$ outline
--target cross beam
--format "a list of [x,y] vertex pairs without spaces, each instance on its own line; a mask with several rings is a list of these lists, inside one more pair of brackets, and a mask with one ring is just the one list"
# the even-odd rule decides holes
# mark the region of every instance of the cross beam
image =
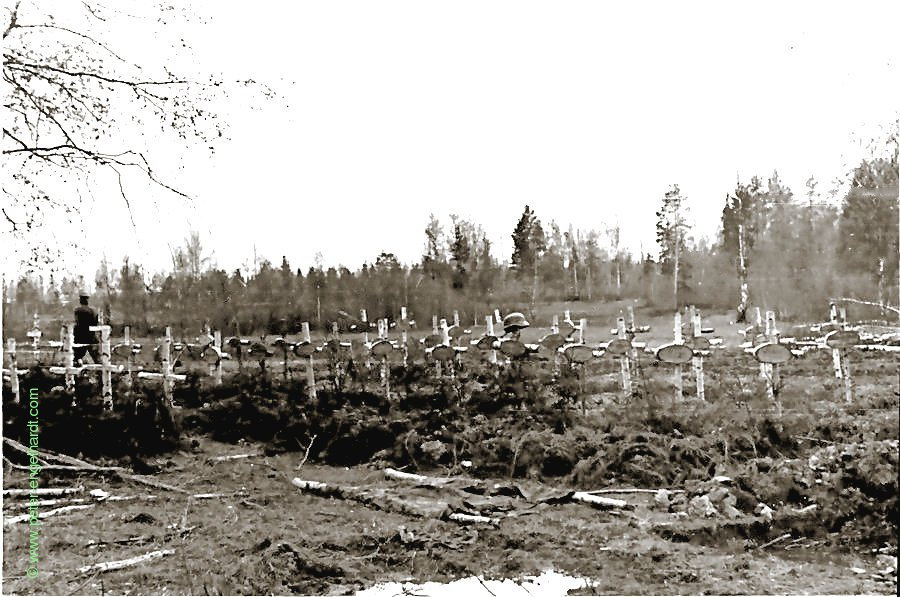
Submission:
[[161,348],[161,372],[138,372],[138,378],[145,379],[158,379],[162,380],[163,390],[164,396],[169,406],[173,407],[173,381],[186,381],[186,375],[182,374],[175,374],[171,372],[171,365],[170,361],[172,342],[171,328],[166,326],[166,335]]

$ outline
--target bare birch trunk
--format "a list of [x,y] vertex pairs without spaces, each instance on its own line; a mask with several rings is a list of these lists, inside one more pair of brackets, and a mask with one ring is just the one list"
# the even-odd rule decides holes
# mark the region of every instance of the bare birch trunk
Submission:
[[587,295],[588,301],[592,301],[592,293],[591,270],[590,265],[588,262],[587,269],[587,277],[586,281],[587,287]]
[[577,263],[573,262],[574,285],[574,296],[580,298],[578,279],[577,267]]
[[746,321],[746,313],[749,306],[749,292],[748,275],[744,252],[744,241],[743,243],[744,231],[743,224],[740,224],[738,230],[738,266],[737,270],[740,287],[740,295],[736,321],[738,323],[742,323]]
[[680,234],[676,226],[675,235],[674,276],[674,292],[675,310],[679,309],[678,285],[679,279],[680,251]]
[[621,296],[621,263],[617,255],[616,262],[616,278],[617,294],[617,298]]

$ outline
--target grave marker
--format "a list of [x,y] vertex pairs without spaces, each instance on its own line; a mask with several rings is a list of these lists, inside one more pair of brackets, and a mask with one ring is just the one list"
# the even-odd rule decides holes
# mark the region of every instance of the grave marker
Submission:
[[14,403],[19,405],[20,401],[20,389],[18,377],[20,373],[24,373],[27,371],[17,369],[16,342],[11,338],[7,340],[7,347],[6,351],[9,358],[9,369],[3,369],[3,374],[9,376]]
[[861,342],[860,334],[858,332],[846,329],[846,312],[842,307],[841,316],[840,329],[834,330],[828,333],[824,339],[825,344],[832,349],[832,353],[837,355],[836,363],[838,364],[837,377],[843,379],[844,398],[847,403],[851,403],[853,399],[853,385],[850,370],[847,349],[851,349]]
[[130,331],[130,326],[124,326],[124,341],[112,347],[112,353],[120,355],[124,352],[126,359],[126,365],[125,372],[127,373],[125,382],[129,390],[133,387],[133,356],[135,343],[131,342]]
[[32,328],[25,333],[27,337],[31,338],[32,344],[32,350],[36,356],[39,350],[39,344],[42,333],[40,327],[40,322],[38,314],[34,312]]
[[489,360],[492,365],[497,365],[496,349],[494,347],[498,340],[494,332],[494,318],[490,315],[485,316],[485,334],[470,343],[482,351],[487,351],[489,355]]
[[566,343],[564,338],[559,332],[559,323],[558,316],[554,314],[551,324],[550,333],[543,336],[539,341],[540,346],[552,352],[554,358],[553,363],[553,374],[557,376],[560,372],[559,349]]
[[173,382],[178,381],[185,381],[186,374],[172,374],[170,360],[173,341],[172,342],[171,327],[166,326],[165,337],[160,347],[161,365],[161,372],[138,372],[138,378],[145,379],[160,379],[162,382],[163,393],[169,407],[174,407],[173,396]]
[[[74,392],[75,384],[75,375],[80,373],[82,369],[74,366],[74,331],[72,326],[67,325],[63,325],[60,334],[64,336],[64,365],[61,367],[50,367],[49,372],[56,374],[63,374],[65,377],[65,388],[67,392]],[[75,399],[73,394],[72,406],[75,406]]]
[[633,350],[631,340],[627,334],[625,318],[617,317],[617,338],[607,345],[607,352],[618,356],[620,364],[620,381],[623,392],[628,396],[632,396],[632,382],[630,372],[630,360],[629,355]]
[[681,400],[683,393],[682,365],[690,362],[693,358],[693,350],[684,344],[682,333],[682,317],[680,312],[676,312],[674,319],[674,342],[659,347],[656,352],[657,361],[675,364],[675,400]]
[[301,322],[302,336],[301,342],[295,346],[295,353],[299,356],[305,356],[307,359],[306,367],[307,377],[307,389],[309,398],[313,400],[317,398],[313,356],[315,348],[311,341],[309,322]]
[[213,335],[213,344],[211,347],[217,358],[214,365],[214,377],[216,385],[222,385],[222,357],[223,355],[221,330],[216,330]]
[[99,370],[101,374],[102,397],[105,410],[111,411],[113,407],[111,376],[112,372],[120,373],[122,370],[121,366],[116,366],[111,364],[110,332],[111,329],[109,325],[99,325],[97,326],[90,326],[89,330],[93,332],[99,331],[101,333],[100,350],[100,364],[86,365],[81,366],[83,370]]
[[[703,364],[703,356],[698,352],[703,349],[698,346],[699,341],[707,339],[702,338],[701,317],[699,310],[692,306],[691,308],[692,314],[693,340],[694,358],[693,356],[692,365],[696,383],[697,398],[701,400],[705,400],[705,394]],[[708,348],[709,342],[706,340],[706,348]]]
[[760,363],[767,385],[767,396],[773,400],[777,397],[780,386],[779,366],[793,358],[793,354],[787,346],[779,342],[779,336],[775,324],[775,316],[774,311],[767,311],[765,335],[767,341],[757,346],[753,349],[754,356]]
[[388,319],[379,319],[377,323],[378,327],[378,340],[371,345],[370,352],[381,360],[381,379],[385,394],[386,400],[390,397],[389,374],[390,373],[388,360],[389,356],[394,349],[393,345],[388,340]]
[[[840,350],[836,348],[832,348],[832,356],[835,379],[841,379],[843,375],[843,369],[841,361],[841,355]],[[838,312],[836,304],[832,302],[830,305],[830,322],[833,330],[840,329],[840,323],[838,319]]]
[[406,306],[401,306],[401,339],[402,361],[404,368],[408,366],[408,332],[409,326],[407,308]]

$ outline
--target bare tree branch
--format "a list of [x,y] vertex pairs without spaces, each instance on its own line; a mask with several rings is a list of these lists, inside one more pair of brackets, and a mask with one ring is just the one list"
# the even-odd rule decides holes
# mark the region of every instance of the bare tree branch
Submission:
[[25,67],[48,70],[72,77],[87,77],[113,84],[120,84],[134,86],[157,86],[191,84],[197,84],[191,81],[182,79],[164,80],[130,80],[107,76],[102,74],[88,71],[69,70],[47,64],[44,65],[24,62],[16,60],[10,55],[5,54],[11,64],[16,64]]
[[125,63],[140,69],[139,66],[127,61],[111,49],[106,45],[90,36],[65,27],[49,24],[35,24],[21,25],[13,23],[7,30],[6,34],[12,29],[16,28],[25,30],[29,29],[46,28],[63,31],[87,40],[106,51],[119,60]]
[[7,9],[10,13],[10,19],[6,29],[5,29],[2,37],[5,39],[11,30],[17,26],[17,18],[20,1],[17,0],[15,4],[12,9]]

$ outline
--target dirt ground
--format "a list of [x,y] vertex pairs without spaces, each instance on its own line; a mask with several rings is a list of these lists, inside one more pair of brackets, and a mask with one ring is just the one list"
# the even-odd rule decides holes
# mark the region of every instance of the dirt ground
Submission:
[[[389,511],[346,500],[303,493],[289,483],[293,477],[364,488],[381,488],[398,495],[420,494],[439,503],[453,493],[448,489],[426,490],[383,478],[382,471],[368,467],[339,468],[306,464],[299,470],[297,453],[214,462],[207,457],[262,452],[262,445],[231,446],[203,439],[199,454],[177,453],[161,461],[167,471],[155,478],[196,493],[232,494],[222,498],[198,499],[124,482],[105,482],[95,476],[70,480],[69,484],[104,489],[114,495],[156,495],[156,499],[99,503],[93,508],[46,520],[42,530],[41,576],[25,579],[27,525],[7,526],[4,544],[4,593],[14,594],[348,594],[384,581],[450,580],[475,574],[487,578],[515,578],[552,569],[591,579],[588,592],[600,594],[692,594],[895,593],[897,579],[872,575],[881,566],[872,550],[840,548],[835,537],[819,542],[799,538],[760,549],[766,535],[753,537],[752,521],[683,520],[653,508],[653,494],[603,494],[624,499],[635,509],[609,512],[574,503],[544,505],[521,516],[504,518],[496,525],[465,525],[450,521]],[[99,574],[78,574],[77,568],[100,562],[123,559],[160,549],[172,549],[175,553],[131,568]],[[7,474],[5,486],[20,486],[19,474]],[[540,484],[519,481],[529,491],[540,491]]]

